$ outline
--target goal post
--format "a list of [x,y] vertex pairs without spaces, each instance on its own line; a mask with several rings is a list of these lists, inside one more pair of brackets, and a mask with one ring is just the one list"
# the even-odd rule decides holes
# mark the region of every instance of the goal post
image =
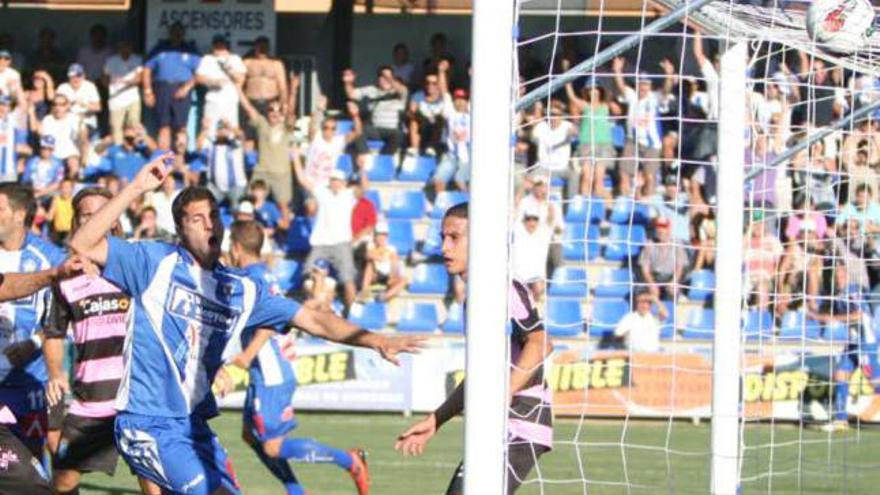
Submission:
[[717,258],[726,261],[716,265],[716,280],[725,281],[716,285],[715,300],[715,328],[713,346],[711,449],[711,494],[716,495],[734,495],[738,493],[738,477],[740,461],[740,420],[739,393],[731,392],[739,390],[741,382],[740,361],[741,357],[742,287],[743,242],[744,166],[745,132],[748,128],[746,116],[746,93],[747,45],[741,42],[729,46],[721,57],[718,136],[718,186],[717,217],[718,221]]
[[504,494],[507,413],[508,407],[508,344],[505,330],[507,321],[509,284],[508,244],[513,122],[513,104],[516,84],[513,77],[515,36],[514,1],[475,0],[473,13],[472,148],[471,198],[469,205],[469,263],[466,355],[464,487],[467,495]]

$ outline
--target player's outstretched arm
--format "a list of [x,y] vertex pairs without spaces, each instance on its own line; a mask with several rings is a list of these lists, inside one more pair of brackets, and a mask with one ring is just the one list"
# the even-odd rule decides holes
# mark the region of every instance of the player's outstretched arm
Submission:
[[231,363],[232,364],[246,370],[250,369],[251,364],[261,349],[276,331],[270,328],[261,328],[256,330],[254,336],[251,340],[248,345],[243,351],[232,358]]
[[363,329],[331,313],[319,312],[310,308],[302,307],[290,323],[314,336],[328,340],[353,346],[372,349],[379,353],[384,359],[399,366],[398,353],[417,353],[424,345],[425,337],[417,336],[386,336]]
[[87,270],[89,264],[81,256],[72,256],[58,266],[34,273],[10,273],[0,274],[0,303],[29,296],[55,282],[72,276]]
[[462,381],[440,407],[423,419],[416,423],[399,435],[395,444],[395,449],[405,456],[417,456],[423,453],[427,443],[436,433],[438,429],[450,419],[463,411],[464,405],[464,381]]
[[129,184],[94,215],[87,222],[83,227],[78,229],[70,242],[70,247],[73,251],[102,266],[106,264],[108,250],[106,237],[114,224],[130,204],[143,194],[159,187],[164,180],[169,170],[163,162],[167,159],[172,158],[172,154],[166,153],[153,160],[143,167]]

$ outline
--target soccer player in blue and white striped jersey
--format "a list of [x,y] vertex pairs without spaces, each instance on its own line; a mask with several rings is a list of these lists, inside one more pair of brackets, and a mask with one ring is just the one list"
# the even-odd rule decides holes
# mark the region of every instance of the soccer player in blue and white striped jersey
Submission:
[[410,337],[388,337],[361,329],[333,315],[321,314],[282,297],[271,295],[265,283],[254,281],[219,262],[223,228],[216,199],[206,188],[190,187],[181,191],[172,206],[180,243],[146,242],[131,243],[106,235],[125,209],[147,192],[158,188],[170,172],[170,153],[148,163],[123,190],[94,215],[71,239],[70,248],[102,266],[102,275],[132,297],[123,376],[117,402],[116,443],[124,459],[138,476],[151,480],[167,492],[192,494],[241,493],[224,450],[206,422],[219,413],[210,387],[217,372],[226,359],[239,353],[241,334],[266,327],[284,331],[290,324],[321,338],[376,350],[386,359],[396,363],[398,353],[418,350],[422,339]]
[[[346,471],[352,478],[360,495],[366,495],[369,490],[369,475],[363,450],[357,449],[346,451],[323,444],[311,438],[288,438],[287,434],[298,426],[292,404],[297,382],[292,357],[292,340],[263,329],[242,336],[243,353],[236,358],[234,363],[250,371],[243,418],[243,438],[255,451],[261,461],[285,487],[287,495],[304,495],[304,490],[287,462],[334,464]],[[260,257],[264,237],[263,228],[257,221],[235,221],[231,227],[230,257],[233,265],[242,269],[250,279],[266,283],[272,292],[281,293],[276,280]]]

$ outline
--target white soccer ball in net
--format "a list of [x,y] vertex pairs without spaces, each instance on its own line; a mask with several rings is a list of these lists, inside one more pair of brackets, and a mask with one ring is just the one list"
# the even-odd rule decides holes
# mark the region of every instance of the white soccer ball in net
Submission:
[[868,43],[868,39],[872,33],[875,14],[873,6],[870,0],[814,0],[808,10],[806,20],[806,28],[811,40],[819,44],[821,48],[838,53],[848,54],[858,51]]

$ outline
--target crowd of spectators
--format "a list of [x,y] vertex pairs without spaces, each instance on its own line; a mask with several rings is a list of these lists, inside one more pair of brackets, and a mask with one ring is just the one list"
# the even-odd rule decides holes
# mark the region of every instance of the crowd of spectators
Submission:
[[[226,37],[215,36],[207,53],[200,53],[177,23],[163,40],[141,56],[126,39],[111,41],[103,25],[90,29],[90,42],[70,61],[60,51],[50,28],[40,31],[38,50],[26,57],[15,50],[10,35],[0,36],[0,179],[30,183],[41,204],[32,229],[63,245],[71,223],[70,195],[86,184],[99,184],[115,192],[160,150],[174,150],[174,175],[122,218],[124,233],[133,239],[174,238],[174,221],[169,208],[180,187],[205,184],[224,205],[225,219],[256,218],[270,237],[263,253],[284,256],[288,230],[298,216],[310,219],[310,251],[305,255],[304,286],[329,307],[341,299],[344,312],[358,300],[390,301],[404,290],[413,257],[399,254],[389,239],[389,225],[368,197],[370,155],[392,155],[396,166],[416,157],[431,157],[436,165],[423,187],[429,201],[446,191],[467,192],[470,172],[469,66],[450,52],[444,34],[431,37],[429,58],[414,64],[407,44],[397,43],[372,79],[348,70],[339,75],[346,101],[336,110],[320,94],[310,116],[297,107],[301,79],[272,54],[269,39],[258,38],[244,58],[233,52]],[[655,303],[687,297],[690,273],[713,270],[715,262],[716,128],[719,109],[719,61],[697,31],[681,59],[631,60],[621,56],[517,114],[515,155],[516,203],[513,220],[513,270],[541,302],[556,268],[564,264],[562,249],[568,227],[565,214],[578,197],[611,211],[624,202],[644,208],[645,219],[635,207],[624,221],[598,218],[602,243],[613,224],[646,227],[647,240],[623,239],[640,245],[622,263],[645,290],[632,298]],[[880,233],[878,166],[880,162],[880,125],[872,118],[820,140],[786,163],[768,167],[781,152],[840,117],[878,98],[876,82],[871,76],[849,72],[798,51],[765,57],[746,101],[750,120],[744,161],[756,177],[747,184],[748,229],[743,238],[750,305],[779,315],[793,308],[822,312],[821,296],[837,293],[841,282],[868,291],[880,283],[876,241]],[[567,38],[553,63],[562,72],[584,58]],[[524,48],[520,58],[522,88],[541,78],[531,72],[541,67]],[[461,281],[453,281],[452,298],[462,300]],[[351,156],[352,171],[338,167],[346,155]],[[686,62],[697,69],[694,75],[679,69]]]

